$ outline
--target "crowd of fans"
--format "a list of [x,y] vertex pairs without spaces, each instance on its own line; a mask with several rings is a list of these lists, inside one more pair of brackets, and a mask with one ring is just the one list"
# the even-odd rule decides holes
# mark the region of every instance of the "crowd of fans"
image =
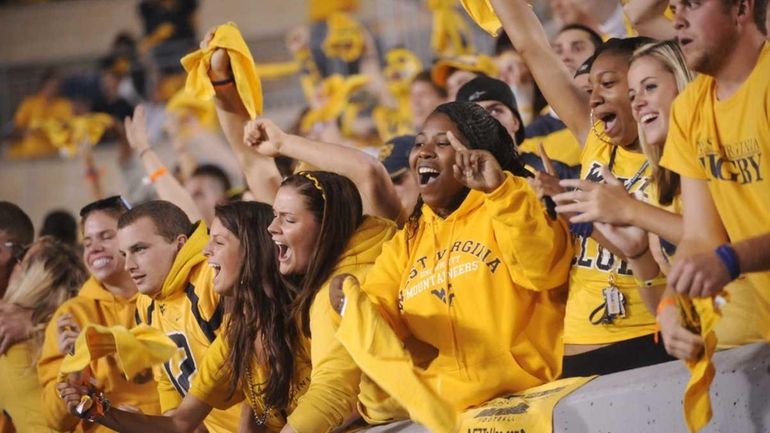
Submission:
[[[708,365],[714,352],[770,339],[770,204],[767,172],[770,137],[770,51],[765,0],[709,0],[551,1],[560,28],[551,39],[526,0],[463,1],[468,18],[454,1],[433,1],[435,62],[426,69],[415,55],[402,47],[380,55],[373,37],[355,17],[357,1],[310,2],[311,23],[286,37],[293,62],[254,65],[237,27],[231,23],[210,29],[183,63],[188,72],[179,80],[170,66],[161,67],[172,97],[135,104],[147,94],[120,91],[149,78],[132,43],[122,36],[102,65],[99,95],[88,108],[114,119],[102,125],[57,95],[61,78],[52,72],[18,110],[8,156],[29,158],[69,149],[86,161],[86,180],[96,201],[84,203],[77,222],[65,211],[51,211],[37,237],[29,217],[15,204],[0,201],[0,364],[3,431],[330,432],[411,419],[436,432],[456,432],[463,412],[500,397],[560,380],[608,374],[683,359],[708,393]],[[141,8],[150,51],[162,58],[183,54],[195,32],[189,21],[196,2],[143,1]],[[261,114],[261,88],[274,76],[297,75],[309,105],[286,131]],[[121,142],[121,166],[129,194],[109,197],[90,150],[106,130]],[[158,329],[179,350],[150,370],[142,351],[123,331]],[[493,54],[478,53],[463,29],[472,21],[498,35]],[[693,431],[707,424],[711,411],[684,398],[685,418]],[[116,353],[97,357],[96,335],[114,334]],[[74,373],[64,367],[85,350],[91,358]]]

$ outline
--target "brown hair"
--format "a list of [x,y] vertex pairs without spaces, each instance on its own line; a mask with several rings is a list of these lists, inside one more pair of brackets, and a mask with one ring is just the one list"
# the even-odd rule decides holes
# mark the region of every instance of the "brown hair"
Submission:
[[351,237],[363,220],[362,200],[356,186],[346,177],[333,173],[320,171],[302,172],[288,177],[282,182],[281,187],[293,187],[300,195],[304,196],[306,206],[313,214],[320,227],[319,232],[311,255],[312,259],[307,270],[300,280],[289,278],[286,282],[294,287],[297,293],[293,308],[293,316],[306,336],[310,337],[309,318],[309,311],[316,294],[321,287],[331,276],[338,261]]
[[156,229],[158,235],[162,236],[167,242],[172,242],[180,235],[190,235],[194,227],[182,209],[175,205],[167,201],[159,200],[154,200],[136,206],[119,217],[118,222],[118,230],[134,223],[141,218],[149,218],[153,223]]
[[[245,394],[249,394],[248,372],[256,358],[266,366],[269,373],[260,393],[266,407],[286,409],[290,401],[292,382],[297,356],[304,356],[299,328],[291,316],[291,306],[294,299],[293,293],[284,287],[277,268],[275,246],[267,229],[273,218],[273,210],[269,205],[257,202],[236,202],[215,207],[215,214],[224,227],[240,240],[243,260],[233,294],[229,301],[230,320],[224,335],[230,348],[225,362],[231,373],[231,395],[241,383]],[[261,346],[261,350],[255,349],[255,340]]]

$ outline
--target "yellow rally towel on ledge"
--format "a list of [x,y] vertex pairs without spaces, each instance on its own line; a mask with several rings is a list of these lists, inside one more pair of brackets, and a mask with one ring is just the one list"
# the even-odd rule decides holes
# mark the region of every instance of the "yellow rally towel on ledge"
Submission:
[[119,366],[128,380],[132,380],[136,375],[155,365],[168,360],[177,350],[176,344],[160,330],[148,326],[142,325],[129,330],[122,326],[116,326],[108,327],[92,324],[84,327],[76,341],[73,355],[67,355],[60,366],[59,377],[61,381],[65,380],[68,374],[80,372],[86,368],[90,362],[111,354],[116,354]]
[[694,432],[698,431],[708,424],[712,416],[712,410],[709,392],[710,386],[715,376],[715,368],[712,362],[712,357],[717,347],[717,340],[714,328],[719,316],[715,310],[712,298],[700,299],[691,299],[678,295],[677,301],[683,323],[688,330],[700,334],[704,341],[704,350],[699,359],[685,362],[691,374],[685,392],[683,402],[684,415],[689,431]]
[[182,58],[181,63],[188,74],[185,87],[188,92],[199,99],[208,100],[214,96],[215,92],[208,74],[213,53],[217,48],[224,48],[228,53],[237,91],[249,115],[253,119],[262,114],[263,100],[261,83],[250,51],[235,23],[230,22],[218,27],[213,38],[205,50],[198,50]]
[[553,432],[553,411],[557,403],[563,398],[594,378],[594,377],[579,377],[563,379],[549,383],[518,393],[494,399],[479,407],[468,410],[461,415],[461,432],[508,432],[549,433]]
[[484,30],[494,37],[498,36],[501,29],[502,25],[492,8],[489,0],[461,0],[462,5],[470,17]]

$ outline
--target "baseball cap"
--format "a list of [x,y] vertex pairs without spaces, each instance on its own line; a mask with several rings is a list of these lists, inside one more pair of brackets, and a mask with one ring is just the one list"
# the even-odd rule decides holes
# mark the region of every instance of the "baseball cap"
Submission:
[[409,167],[409,155],[415,143],[416,135],[403,135],[392,138],[383,145],[379,152],[378,159],[382,162],[391,178],[397,177],[408,171]]
[[489,76],[496,76],[498,72],[493,59],[485,54],[480,54],[478,55],[462,55],[455,57],[438,60],[433,66],[431,70],[431,77],[433,81],[441,87],[445,87],[450,73],[455,70],[463,70],[483,74]]
[[525,140],[525,130],[523,121],[517,107],[517,103],[515,97],[508,84],[500,80],[485,76],[479,76],[465,84],[458,92],[456,100],[459,101],[475,102],[486,101],[496,101],[501,103],[510,109],[513,115],[519,120],[520,126],[515,135],[516,144],[519,145]]

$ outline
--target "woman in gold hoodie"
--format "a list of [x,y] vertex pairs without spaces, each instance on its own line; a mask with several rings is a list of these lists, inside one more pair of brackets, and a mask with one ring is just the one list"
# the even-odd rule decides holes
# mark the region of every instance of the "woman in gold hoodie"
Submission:
[[[327,432],[340,425],[353,412],[360,376],[360,371],[334,336],[331,307],[327,301],[329,281],[337,273],[351,273],[361,278],[380,253],[382,244],[395,233],[395,225],[388,221],[363,215],[360,195],[351,181],[344,177],[326,172],[302,172],[284,179],[275,199],[272,222],[264,209],[246,210],[251,204],[233,204],[218,208],[206,253],[216,274],[214,284],[219,292],[233,296],[232,311],[226,330],[208,349],[188,394],[174,413],[167,417],[152,417],[111,410],[96,421],[122,432],[190,432],[199,424],[213,407],[226,408],[244,400],[248,401],[248,410],[241,422],[241,431],[266,427],[268,431]],[[61,384],[62,393],[71,408],[78,403],[83,390]],[[274,279],[276,260],[282,280]],[[269,231],[270,237],[259,234]]]
[[[345,298],[332,297],[332,302],[343,315],[337,336],[365,374],[409,411],[410,417],[434,431],[451,431],[452,415],[506,393],[516,392],[554,380],[561,372],[563,307],[556,298],[568,278],[571,256],[570,236],[564,223],[548,218],[547,212],[522,176],[528,175],[518,160],[509,135],[499,123],[474,103],[454,102],[439,106],[427,119],[410,155],[410,169],[418,176],[421,199],[405,228],[383,246],[383,251],[359,288],[368,296],[359,296],[354,279],[348,277],[343,285]],[[358,405],[362,416],[370,422],[382,423],[396,416],[375,403]],[[434,358],[426,362],[415,350],[426,343],[436,349]]]

